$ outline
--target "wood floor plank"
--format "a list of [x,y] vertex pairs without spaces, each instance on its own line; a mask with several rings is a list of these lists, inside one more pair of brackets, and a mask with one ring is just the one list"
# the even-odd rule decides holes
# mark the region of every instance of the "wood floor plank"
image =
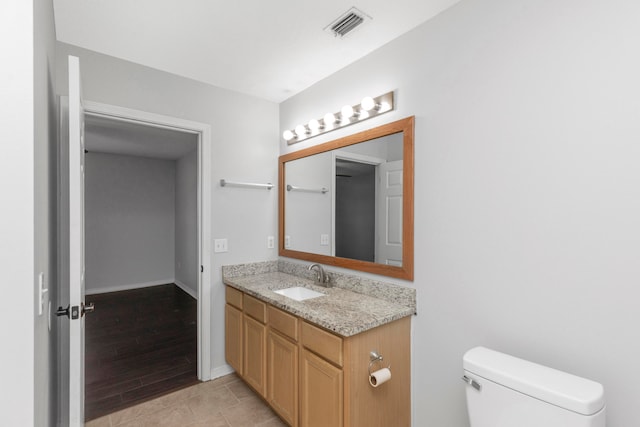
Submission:
[[95,304],[95,312],[85,318],[85,417],[87,421],[148,400],[190,385],[197,383],[197,301],[173,284],[87,296],[86,300]]

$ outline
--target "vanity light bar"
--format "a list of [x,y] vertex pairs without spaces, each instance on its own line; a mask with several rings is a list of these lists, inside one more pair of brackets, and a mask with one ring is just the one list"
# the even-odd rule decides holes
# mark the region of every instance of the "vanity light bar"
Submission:
[[364,97],[359,104],[353,105],[345,105],[339,112],[333,113],[327,113],[322,119],[312,119],[306,124],[299,124],[293,129],[285,130],[282,135],[289,145],[299,142],[303,140],[354,124],[388,112],[394,110],[394,100],[393,91],[392,91],[374,98],[370,97]]

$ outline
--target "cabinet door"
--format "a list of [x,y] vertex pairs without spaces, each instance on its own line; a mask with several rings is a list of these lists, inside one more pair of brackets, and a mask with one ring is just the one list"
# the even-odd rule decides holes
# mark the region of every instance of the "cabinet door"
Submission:
[[242,348],[243,341],[242,338],[243,325],[242,327],[243,317],[242,312],[236,308],[226,303],[225,308],[225,355],[227,363],[241,376],[243,375]]
[[270,329],[268,336],[268,344],[267,371],[269,380],[268,389],[268,401],[272,407],[287,423],[293,427],[298,426],[298,346],[276,332]]
[[266,326],[252,318],[244,315],[243,320],[244,327],[243,332],[244,353],[243,376],[246,382],[254,388],[261,396],[266,398]]
[[303,349],[300,371],[301,381],[301,427],[343,427],[343,371],[329,363],[308,350]]

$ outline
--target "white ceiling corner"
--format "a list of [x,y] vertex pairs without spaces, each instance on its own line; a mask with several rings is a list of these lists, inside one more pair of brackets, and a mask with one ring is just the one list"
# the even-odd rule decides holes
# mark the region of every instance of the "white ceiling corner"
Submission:
[[[312,1],[289,0],[242,0],[232,1],[210,0],[111,0],[107,1],[83,0],[53,0],[57,40],[223,88],[275,102],[281,102],[332,74],[433,17],[460,0],[361,0],[355,4],[337,0]],[[371,21],[342,39],[335,38],[323,31],[326,26],[353,6],[372,17]]]

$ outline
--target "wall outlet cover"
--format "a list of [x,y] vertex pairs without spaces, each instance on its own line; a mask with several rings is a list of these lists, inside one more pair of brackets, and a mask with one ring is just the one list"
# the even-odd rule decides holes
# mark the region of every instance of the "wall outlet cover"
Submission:
[[214,253],[218,253],[227,252],[228,250],[228,243],[226,238],[221,238],[223,239],[214,239]]

